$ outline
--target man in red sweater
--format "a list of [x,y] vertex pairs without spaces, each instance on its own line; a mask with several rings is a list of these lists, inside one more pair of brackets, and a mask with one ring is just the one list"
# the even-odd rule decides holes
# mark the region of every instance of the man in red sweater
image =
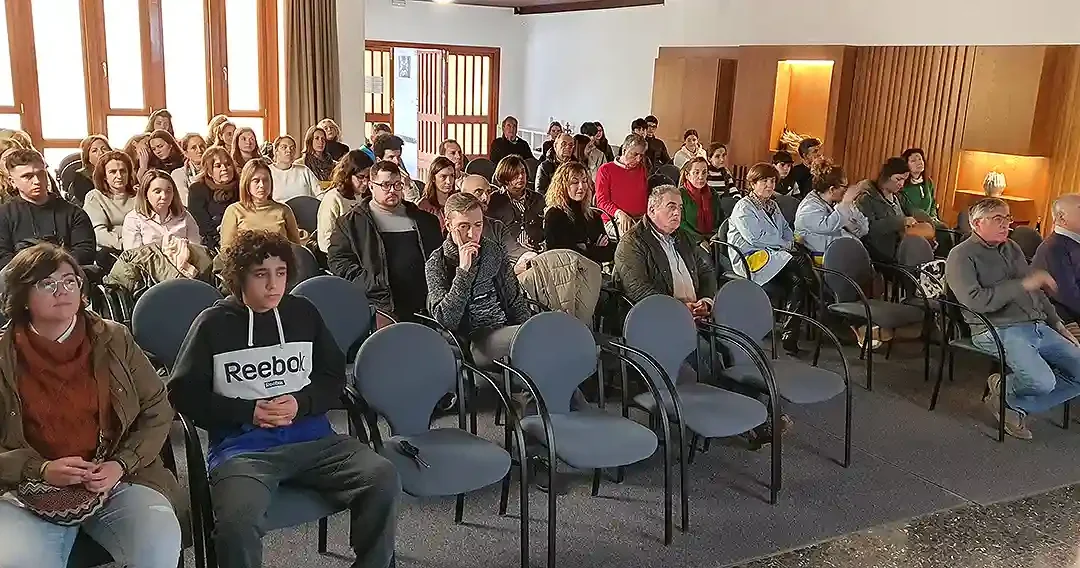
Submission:
[[646,140],[637,133],[627,136],[622,147],[622,154],[614,161],[602,165],[596,173],[596,205],[605,212],[607,217],[616,219],[620,235],[625,233],[646,212],[648,195],[648,177],[643,161],[647,146]]

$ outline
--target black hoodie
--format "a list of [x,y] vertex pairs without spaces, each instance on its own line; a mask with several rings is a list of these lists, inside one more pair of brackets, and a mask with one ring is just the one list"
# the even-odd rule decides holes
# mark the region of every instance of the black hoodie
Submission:
[[[169,396],[174,408],[208,431],[210,438],[209,467],[213,468],[233,455],[263,450],[286,444],[315,440],[333,434],[326,412],[338,406],[344,387],[345,359],[316,309],[306,298],[284,295],[276,309],[256,314],[233,296],[220,300],[197,317],[186,336],[171,374]],[[299,411],[290,426],[263,428],[253,425],[255,402],[286,394],[294,395]]]
[[92,224],[86,213],[80,208],[52,195],[44,205],[37,205],[16,196],[11,201],[0,206],[0,269],[10,262],[17,252],[37,241],[45,240],[61,246],[70,253],[82,265],[93,265],[96,254],[96,241]]

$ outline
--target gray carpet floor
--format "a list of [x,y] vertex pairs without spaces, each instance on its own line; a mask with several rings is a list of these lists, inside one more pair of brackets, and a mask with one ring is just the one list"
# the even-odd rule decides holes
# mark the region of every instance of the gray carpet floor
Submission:
[[[1070,431],[1059,428],[1061,415],[1038,417],[1032,427],[1035,440],[997,442],[991,415],[979,400],[989,366],[987,360],[965,354],[958,355],[955,381],[946,383],[936,412],[926,411],[933,385],[922,381],[922,358],[915,343],[899,344],[887,362],[881,353],[875,359],[875,390],[864,389],[864,367],[853,348],[845,348],[854,384],[854,449],[852,467],[843,469],[843,398],[816,405],[786,408],[796,425],[783,439],[784,484],[778,505],[768,505],[768,449],[751,452],[740,441],[718,440],[690,466],[690,529],[685,534],[676,528],[674,544],[663,546],[663,468],[659,456],[628,469],[625,483],[603,482],[599,497],[591,497],[588,474],[569,472],[570,491],[558,499],[558,558],[560,567],[656,567],[719,568],[819,542],[848,533],[976,503],[984,504],[1030,495],[1080,481],[1079,426]],[[493,487],[468,496],[464,525],[453,524],[453,500],[403,500],[398,527],[399,568],[508,568],[518,566],[518,491],[515,479],[507,517],[497,516],[498,487]],[[351,558],[344,515],[331,518],[330,557],[316,554],[316,524],[273,532],[266,537],[266,567],[349,566]],[[546,558],[546,495],[534,489],[530,492],[532,565],[543,566]],[[500,439],[487,416],[480,421],[489,438]],[[825,352],[821,365],[838,368],[837,358]]]

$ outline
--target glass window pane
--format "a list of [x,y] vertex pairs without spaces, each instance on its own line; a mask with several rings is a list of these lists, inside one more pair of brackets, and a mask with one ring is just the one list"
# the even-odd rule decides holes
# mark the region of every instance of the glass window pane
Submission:
[[79,148],[43,148],[42,153],[48,167],[54,168],[60,164],[64,158],[71,154],[79,151]]
[[256,0],[230,0],[226,4],[226,41],[227,45],[229,110],[261,110],[259,91],[258,9]]
[[0,114],[0,128],[4,128],[14,130],[22,130],[21,121],[21,114]]
[[83,61],[83,49],[81,41],[80,0],[32,0],[32,7],[41,112],[42,136],[48,138],[81,139],[88,135],[86,97]]
[[147,118],[139,116],[107,116],[107,136],[113,148],[122,149],[129,139],[136,134],[143,133],[145,129]]
[[230,121],[234,123],[238,129],[244,127],[248,127],[252,128],[261,147],[261,146],[264,141],[264,119],[251,117],[229,117]]
[[139,109],[144,108],[142,65],[141,29],[139,11],[139,0],[104,0],[104,19],[110,107],[116,109]]
[[0,105],[14,106],[13,84],[12,79],[10,50],[7,30],[6,9],[6,0],[0,0]]
[[166,87],[166,106],[173,116],[174,129],[178,137],[190,132],[205,133],[207,129],[208,115],[206,91],[198,87],[209,84],[206,73],[203,10],[203,2],[187,0],[162,0],[162,15],[165,83]]

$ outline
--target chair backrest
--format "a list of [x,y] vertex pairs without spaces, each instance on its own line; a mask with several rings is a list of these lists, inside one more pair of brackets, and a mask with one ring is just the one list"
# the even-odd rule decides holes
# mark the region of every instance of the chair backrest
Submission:
[[956,230],[965,235],[970,235],[972,230],[970,225],[969,210],[968,208],[963,208],[958,214]]
[[658,362],[673,382],[677,379],[681,365],[697,348],[697,329],[689,309],[681,302],[673,297],[664,295],[652,295],[638,302],[629,312],[625,320],[623,335],[628,345],[646,352]]
[[[528,175],[527,182],[532,187],[534,187],[535,182],[539,165],[539,161],[535,158],[530,157],[525,159]],[[498,183],[494,180],[492,180],[493,183]],[[494,177],[494,170],[492,175]]]
[[932,247],[929,242],[923,237],[913,235],[909,235],[902,238],[897,251],[897,263],[904,266],[915,267],[934,260],[934,252]]
[[1040,234],[1033,228],[1026,226],[1017,226],[1011,232],[1009,238],[1016,242],[1029,260],[1034,257],[1036,251],[1043,240]]
[[769,297],[761,286],[747,279],[737,279],[725,283],[718,291],[714,299],[712,318],[714,323],[735,329],[756,340],[761,340],[773,331],[773,310]]
[[393,435],[412,435],[428,430],[431,415],[436,405],[445,394],[454,390],[457,376],[456,359],[446,339],[436,331],[423,325],[406,322],[393,324],[374,332],[361,346],[356,356],[354,369],[355,385],[360,394],[373,410],[388,421]]
[[412,182],[416,191],[418,195],[422,197],[424,193],[425,189],[425,185],[424,181],[417,179],[413,179]]
[[200,313],[222,298],[221,292],[205,282],[189,279],[174,279],[157,283],[141,295],[135,304],[132,316],[132,329],[134,338],[141,348],[152,354],[157,361],[169,368],[173,366],[181,346],[193,322]]
[[71,181],[77,170],[82,167],[81,158],[81,152],[75,152],[64,157],[56,168],[56,179],[64,189]]
[[289,285],[289,290],[301,283],[305,281],[320,275],[322,271],[317,260],[312,252],[307,248],[301,245],[293,243],[292,247],[296,263],[294,273]]
[[296,218],[298,227],[310,233],[314,233],[317,229],[318,210],[321,202],[317,198],[309,196],[303,195],[288,199],[286,203],[290,208]]
[[496,165],[490,160],[486,158],[477,158],[469,161],[465,168],[465,173],[480,175],[491,181],[494,175]]
[[551,414],[563,414],[570,411],[570,400],[577,387],[597,371],[597,349],[592,332],[580,321],[564,312],[544,312],[534,316],[520,326],[510,345],[510,364],[528,375],[536,385]]
[[774,197],[784,217],[787,221],[790,227],[794,227],[795,219],[800,200],[792,196],[784,194],[776,194]]
[[306,298],[314,304],[342,352],[348,355],[355,344],[370,334],[373,327],[373,319],[372,310],[364,288],[350,281],[332,275],[321,275],[301,282],[291,291],[293,295]]
[[672,164],[663,164],[657,168],[655,173],[666,177],[672,185],[677,185],[680,177],[680,169]]
[[[865,289],[869,289],[874,277],[874,273],[869,254],[862,242],[854,238],[843,237],[835,240],[829,244],[825,251],[823,264],[824,268],[842,273],[851,278]],[[846,279],[833,274],[825,274],[825,282],[837,302],[845,302],[858,301],[858,293]]]

